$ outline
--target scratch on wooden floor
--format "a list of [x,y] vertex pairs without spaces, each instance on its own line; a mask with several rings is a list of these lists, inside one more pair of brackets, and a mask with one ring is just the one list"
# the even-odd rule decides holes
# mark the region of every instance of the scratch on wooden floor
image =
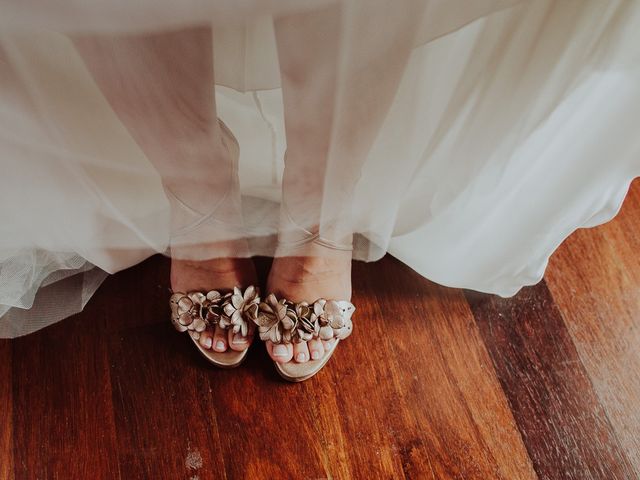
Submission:
[[189,449],[185,461],[185,465],[188,469],[195,470],[202,468],[203,464],[203,460],[201,454],[197,449],[193,450],[193,451]]

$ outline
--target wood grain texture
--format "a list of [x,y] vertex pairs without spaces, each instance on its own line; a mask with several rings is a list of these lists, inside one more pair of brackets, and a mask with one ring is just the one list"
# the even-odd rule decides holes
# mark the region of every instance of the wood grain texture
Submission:
[[13,391],[12,384],[12,343],[8,340],[0,339],[0,480],[8,480],[14,478],[13,439],[13,406],[12,395]]
[[579,355],[624,449],[635,468],[635,476],[640,479],[640,182],[636,180],[629,193],[619,216],[609,223],[595,229],[576,231],[552,258],[547,274],[547,281],[554,300],[562,313]]
[[[244,366],[234,371],[216,370],[201,359],[186,337],[178,336],[158,311],[156,324],[131,319],[130,328],[109,329],[109,346],[118,447],[121,470],[134,478],[155,478],[163,473],[170,478],[254,478],[523,478],[536,478],[531,465],[463,296],[423,282],[412,289],[416,276],[402,281],[408,270],[393,259],[386,259],[376,266],[357,264],[353,276],[362,287],[355,298],[370,330],[362,330],[338,349],[329,367],[312,380],[296,386],[280,381],[261,345],[254,348]],[[439,314],[441,325],[417,336],[410,319],[421,309],[444,312],[455,307],[455,325],[445,328],[450,322],[446,314]],[[394,275],[393,290],[375,300],[381,285],[368,282],[373,267]],[[368,348],[388,330],[391,318],[394,326],[394,338],[388,337],[375,351]],[[114,298],[120,288],[110,278],[104,296]],[[112,310],[109,316],[129,314],[127,309],[105,304],[101,307]],[[424,355],[409,362],[403,361],[404,354],[422,351]],[[407,301],[407,295],[417,302],[422,295],[429,297],[422,306]],[[485,397],[479,404],[474,401],[479,391]],[[143,284],[136,295],[146,296]],[[439,343],[433,337],[444,336]],[[123,298],[124,306],[132,299]]]
[[[348,365],[362,365],[363,372],[358,372],[360,377],[369,377],[371,383],[354,395],[351,388],[339,390],[339,394],[353,402],[368,392],[386,388],[386,394],[377,400],[387,406],[386,417],[382,423],[390,429],[389,441],[400,457],[405,478],[526,479],[535,477],[531,464],[473,317],[461,291],[441,287],[426,281],[389,256],[377,263],[378,273],[372,272],[370,265],[359,265],[353,277],[363,297],[357,305],[369,305],[371,309],[358,313],[368,330],[360,332],[356,348],[344,349]],[[341,417],[343,423],[352,424],[352,415]],[[367,345],[375,346],[377,355],[367,351]],[[376,369],[373,378],[365,372]],[[364,423],[363,417],[353,428]],[[358,450],[367,448],[364,442]]]
[[538,475],[544,479],[607,480],[633,478],[633,471],[612,429],[605,411],[592,387],[590,379],[581,362],[560,314],[551,297],[545,284],[541,282],[537,286],[524,289],[516,296],[510,299],[468,294],[473,311],[507,397]]
[[13,384],[15,479],[121,479],[114,426],[109,369],[106,347],[100,326],[109,312],[99,310],[99,301],[88,305],[83,313],[28,336],[13,340]]
[[213,404],[216,399],[208,381],[209,369],[184,342],[185,338],[176,339],[171,326],[164,324],[138,327],[110,335],[108,341],[111,358],[111,371],[113,379],[113,400],[120,466],[125,478],[189,478],[197,473],[199,479],[223,478],[225,460],[221,453],[219,431]]

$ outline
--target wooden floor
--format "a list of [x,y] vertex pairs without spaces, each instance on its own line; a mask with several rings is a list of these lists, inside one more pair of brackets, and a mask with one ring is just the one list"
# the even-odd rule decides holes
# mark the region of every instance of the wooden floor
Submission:
[[358,307],[355,332],[317,377],[298,386],[279,381],[261,344],[253,347],[246,364],[231,372],[208,367],[185,337],[175,334],[166,316],[168,262],[159,256],[108,279],[81,314],[29,336],[0,343],[0,478],[5,479],[368,479],[637,479],[640,473],[640,185],[636,183],[616,220],[600,228],[577,231],[553,256],[545,280],[509,300],[440,287],[427,281],[392,258],[354,266],[355,303]]

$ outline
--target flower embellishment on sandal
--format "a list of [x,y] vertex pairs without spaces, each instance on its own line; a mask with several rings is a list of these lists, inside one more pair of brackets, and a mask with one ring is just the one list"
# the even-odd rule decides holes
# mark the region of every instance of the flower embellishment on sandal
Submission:
[[232,292],[223,293],[217,290],[212,290],[206,293],[201,292],[173,293],[170,300],[171,314],[171,319],[174,326],[180,332],[188,331],[192,338],[198,340],[201,332],[217,325],[226,330],[230,328],[235,332],[246,336],[249,330],[247,321],[253,321],[257,316],[260,299],[257,288],[250,286],[243,291],[235,286]]
[[324,340],[329,340],[333,338],[343,339],[349,336],[353,328],[351,318],[355,308],[349,301],[342,301],[319,299],[311,304],[304,302],[295,303],[285,299],[278,300],[274,294],[270,294],[265,301],[259,304],[259,309],[254,323],[257,325],[260,338],[264,341],[268,340],[275,344],[284,343],[297,343],[317,338]]
[[188,331],[192,338],[199,339],[201,333],[210,325],[217,324],[222,311],[221,303],[224,297],[217,291],[213,290],[204,295],[202,292],[178,293],[174,293],[171,298],[170,303],[172,313],[171,318],[173,324],[176,329],[181,332]]
[[230,368],[238,366],[246,356],[248,349],[236,351],[229,349],[223,352],[218,352],[211,348],[212,342],[201,333],[208,331],[213,336],[216,327],[250,338],[253,327],[253,322],[257,319],[260,300],[258,288],[254,286],[249,286],[245,289],[236,286],[231,290],[224,291],[212,290],[206,293],[195,291],[185,293],[179,292],[172,293],[170,300],[171,320],[174,327],[180,332],[188,332],[191,339],[199,351],[211,363],[222,368]]
[[223,329],[231,328],[234,333],[239,333],[246,337],[248,333],[248,326],[247,319],[252,322],[257,318],[260,300],[256,287],[250,286],[243,293],[239,288],[235,287],[229,301],[225,302],[223,309],[224,315],[222,315],[218,324]]

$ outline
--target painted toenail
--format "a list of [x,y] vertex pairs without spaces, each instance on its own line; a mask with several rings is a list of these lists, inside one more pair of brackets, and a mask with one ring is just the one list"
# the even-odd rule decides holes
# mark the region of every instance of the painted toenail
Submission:
[[311,358],[315,360],[320,359],[321,357],[321,352],[317,350],[313,350],[312,352],[311,350]]
[[238,333],[233,335],[232,342],[234,344],[243,344],[247,342],[247,338]]
[[208,349],[210,349],[212,346],[212,338],[210,337],[208,337],[204,339],[204,347]]
[[219,340],[219,341],[216,342],[216,349],[224,349],[225,347],[225,346],[224,342]]
[[280,357],[284,357],[288,356],[288,350],[286,346],[284,345],[275,345],[273,348],[272,352],[274,356]]
[[296,357],[296,361],[300,362],[304,362],[306,359],[306,354],[303,352],[299,352]]

